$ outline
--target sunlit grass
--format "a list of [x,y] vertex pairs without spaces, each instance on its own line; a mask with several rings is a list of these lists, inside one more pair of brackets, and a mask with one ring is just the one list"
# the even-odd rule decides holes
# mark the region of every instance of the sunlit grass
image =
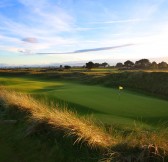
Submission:
[[29,93],[37,96],[41,96],[41,100],[43,97],[49,101],[56,102],[60,99],[63,104],[66,103],[67,107],[71,107],[75,110],[80,113],[81,112],[85,114],[92,114],[96,119],[101,121],[105,123],[118,123],[131,126],[134,121],[139,122],[139,121],[143,123],[145,128],[150,126],[154,127],[159,122],[163,122],[167,120],[168,108],[167,110],[168,105],[168,101],[163,100],[136,93],[131,92],[126,90],[127,88],[126,86],[119,98],[118,89],[104,87],[98,86],[93,86],[85,85],[74,82],[67,82],[60,80],[56,81],[50,80],[43,80],[35,78],[26,78],[22,77],[14,78],[0,77],[0,83],[9,89],[12,89],[19,92]]
[[6,105],[15,106],[16,106],[21,110],[27,111],[31,113],[32,117],[32,119],[41,122],[45,121],[47,123],[53,127],[60,129],[65,130],[65,134],[72,136],[76,136],[77,138],[75,142],[81,142],[81,141],[85,142],[91,147],[108,147],[115,143],[115,139],[113,139],[100,128],[95,125],[91,120],[80,117],[76,114],[70,111],[65,108],[60,110],[56,106],[50,107],[49,107],[44,103],[42,104],[34,99],[28,95],[5,90],[5,89],[1,88],[0,94],[0,98],[4,101]]
[[118,125],[114,124],[110,126],[100,125],[96,124],[91,118],[85,117],[80,117],[75,113],[64,108],[60,109],[55,105],[49,105],[43,102],[39,102],[30,96],[25,94],[7,90],[1,87],[0,95],[1,103],[6,109],[10,108],[16,109],[20,111],[28,112],[29,118],[38,124],[43,123],[50,125],[53,129],[58,130],[62,130],[66,136],[72,136],[76,138],[74,144],[82,143],[86,143],[88,147],[93,148],[102,149],[102,153],[105,158],[101,161],[106,161],[114,159],[118,159],[118,161],[127,160],[134,158],[136,160],[141,159],[141,161],[146,162],[152,157],[154,159],[164,159],[168,154],[168,130],[165,126],[155,129],[156,130],[145,129],[138,124],[134,123],[134,128],[122,127]]

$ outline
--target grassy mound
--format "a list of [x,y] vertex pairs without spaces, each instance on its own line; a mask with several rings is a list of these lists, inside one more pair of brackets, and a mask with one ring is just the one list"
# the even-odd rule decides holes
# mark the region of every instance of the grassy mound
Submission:
[[53,127],[64,130],[67,135],[75,135],[77,138],[75,142],[85,141],[90,147],[105,147],[105,148],[110,146],[115,142],[114,138],[112,141],[111,137],[93,123],[91,120],[79,117],[74,113],[65,109],[66,110],[61,110],[56,107],[47,107],[44,103],[42,104],[32,98],[28,95],[24,94],[15,94],[17,93],[11,91],[7,91],[1,88],[0,97],[3,101],[9,105],[16,106],[20,109],[26,110],[27,111],[31,113],[31,115],[32,119],[38,122],[46,122]]
[[[67,144],[66,146],[70,147],[71,150],[73,147],[80,146],[76,151],[76,157],[69,159],[62,158],[62,161],[117,161],[121,162],[125,160],[129,162],[141,161],[145,162],[154,161],[161,161],[166,160],[168,153],[168,132],[166,128],[159,129],[151,131],[152,130],[143,130],[137,126],[132,130],[119,127],[115,125],[111,126],[105,126],[103,127],[94,123],[91,119],[80,117],[76,114],[65,109],[63,110],[58,109],[57,107],[51,104],[49,106],[45,104],[35,100],[28,95],[23,94],[5,90],[6,89],[1,88],[0,94],[1,104],[1,109],[11,110],[13,115],[16,111],[23,112],[28,118],[23,117],[22,121],[21,126],[17,125],[14,127],[10,126],[8,127],[2,126],[1,128],[0,139],[3,139],[10,143],[22,138],[22,140],[18,141],[18,145],[9,145],[8,150],[4,151],[4,156],[8,156],[6,152],[7,151],[11,153],[13,157],[14,155],[13,161],[20,161],[23,155],[18,153],[21,149],[17,148],[22,146],[23,148],[28,146],[30,152],[32,153],[31,149],[35,151],[33,154],[37,154],[40,145],[42,146],[42,149],[46,150],[45,154],[47,155],[47,151],[51,154],[52,157],[50,161],[57,161],[54,154],[59,152],[61,148],[55,148],[51,151],[50,145],[45,145],[43,141],[39,146],[36,141],[33,141],[35,145],[31,145],[30,143],[23,142],[31,135],[38,132],[38,137],[40,137],[40,140],[47,140],[47,143],[54,143],[55,135],[53,139],[53,135],[56,132],[60,134],[61,138],[65,137],[68,138],[72,138],[72,142],[67,141],[67,143],[71,143],[71,145]],[[24,137],[18,135],[18,132],[22,131],[26,120],[31,121],[31,126],[27,129]],[[81,154],[80,150],[82,150],[85,156],[89,157],[85,159],[80,159],[77,152]],[[27,157],[23,161],[38,161],[37,157],[33,160]],[[1,147],[7,144],[1,140],[0,141],[2,145]],[[18,120],[22,116],[16,114]],[[13,154],[12,151],[16,152],[16,155]],[[69,153],[67,151],[64,156]],[[49,159],[45,159],[45,161],[49,161]],[[23,147],[22,141],[25,145]],[[13,137],[8,134],[14,135]],[[75,144],[72,148],[72,144]],[[56,146],[58,144],[53,144]],[[82,147],[85,146],[85,149]],[[58,160],[61,161],[61,158]]]
[[88,79],[85,81],[91,84],[102,84],[109,87],[113,87],[121,85],[128,88],[138,91],[138,90],[144,92],[157,96],[163,97],[168,100],[168,73],[166,72],[119,72],[121,73],[117,73],[109,74],[104,76],[98,77],[93,77],[89,79]]

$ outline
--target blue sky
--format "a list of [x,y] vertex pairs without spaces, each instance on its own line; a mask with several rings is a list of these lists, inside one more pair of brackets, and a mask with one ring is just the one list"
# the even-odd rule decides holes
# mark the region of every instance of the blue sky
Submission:
[[[168,61],[168,0],[84,0],[5,0],[0,0],[0,64],[16,65],[49,64],[55,63],[58,64],[74,63],[90,61],[105,61],[112,63],[119,60],[124,61],[129,59],[134,60],[145,58]],[[49,52],[64,53],[83,49],[98,48],[116,46],[121,46],[126,44],[132,44],[132,46],[127,46],[120,48],[112,49],[104,51],[95,51],[83,53],[55,54],[45,54],[41,55],[35,53],[44,53]]]

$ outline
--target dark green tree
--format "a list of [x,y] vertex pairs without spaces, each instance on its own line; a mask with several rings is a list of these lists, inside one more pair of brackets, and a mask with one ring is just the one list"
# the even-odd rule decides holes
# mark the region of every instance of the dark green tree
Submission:
[[94,63],[94,67],[96,68],[100,67],[100,64],[98,63]]
[[88,69],[92,69],[94,67],[94,63],[91,61],[87,63],[86,64],[86,68]]
[[139,60],[135,62],[135,66],[138,68],[149,68],[151,65],[150,61],[147,59],[142,59],[140,60]]
[[65,64],[64,69],[70,69],[72,67],[68,65],[66,65]]
[[162,62],[158,64],[158,67],[162,69],[163,68],[168,68],[168,64],[167,63],[162,61]]
[[123,64],[120,62],[116,64],[116,67],[119,68],[123,67]]
[[151,64],[151,68],[154,69],[158,69],[158,65],[154,60]]
[[128,60],[124,62],[124,66],[127,67],[132,67],[134,64],[132,61]]
[[104,68],[105,67],[109,66],[109,64],[105,62],[101,64]]

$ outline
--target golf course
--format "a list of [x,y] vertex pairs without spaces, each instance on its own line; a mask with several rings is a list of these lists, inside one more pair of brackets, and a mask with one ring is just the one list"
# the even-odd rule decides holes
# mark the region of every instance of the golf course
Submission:
[[167,72],[129,71],[121,71],[114,69],[104,71],[97,69],[89,71],[74,68],[73,70],[58,71],[49,69],[21,69],[1,70],[0,75],[0,136],[1,150],[4,150],[4,155],[0,157],[0,161],[9,161],[18,162],[18,158],[25,162],[30,162],[44,161],[45,157],[50,162],[60,161],[64,162],[69,161],[89,162],[101,160],[105,162],[119,161],[123,162],[125,160],[131,162],[140,160],[144,162],[149,162],[148,160],[160,162],[167,159],[168,149],[167,141],[168,133],[167,129],[168,123],[168,102],[167,97],[168,77]]
[[168,162],[168,43],[168,0],[140,0],[134,1],[112,0],[0,0],[0,84],[0,162]]
[[0,76],[0,82],[1,86],[5,86],[8,90],[9,89],[19,92],[26,93],[30,94],[36,98],[41,100],[45,100],[45,102],[51,102],[57,104],[60,108],[65,107],[82,115],[92,116],[94,120],[107,124],[117,124],[127,126],[133,126],[137,124],[143,127],[149,127],[151,128],[156,127],[160,124],[165,124],[168,120],[168,101],[160,98],[150,96],[134,91],[130,91],[127,87],[123,87],[123,90],[119,90],[117,86],[113,88],[96,85],[90,85],[82,84],[76,81],[68,81],[57,79],[53,80],[47,79],[37,79],[37,77],[6,77]]

